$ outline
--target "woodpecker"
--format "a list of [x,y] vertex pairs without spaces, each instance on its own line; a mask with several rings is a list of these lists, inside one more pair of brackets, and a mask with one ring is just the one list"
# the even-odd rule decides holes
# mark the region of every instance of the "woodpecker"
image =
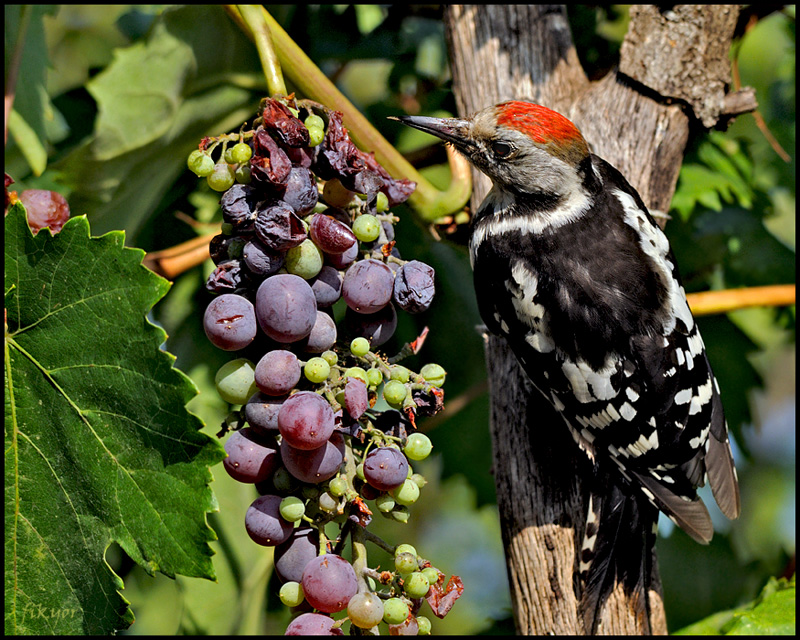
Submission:
[[618,170],[593,153],[575,125],[559,113],[534,103],[515,100],[492,106],[466,118],[398,117],[401,122],[448,142],[494,183],[472,220],[469,249],[479,312],[490,333],[504,337],[535,389],[549,401],[592,464],[585,529],[577,559],[582,587],[581,603],[587,625],[594,631],[603,603],[617,579],[632,589],[642,580],[647,589],[659,510],[698,542],[707,544],[714,534],[711,519],[696,490],[708,481],[720,509],[729,518],[736,518],[740,510],[738,483],[717,383],[711,369],[700,333],[691,313],[668,240],[637,193]]

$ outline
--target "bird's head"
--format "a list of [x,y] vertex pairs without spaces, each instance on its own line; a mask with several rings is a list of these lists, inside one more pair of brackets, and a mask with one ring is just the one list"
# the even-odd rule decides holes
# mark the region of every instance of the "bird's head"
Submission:
[[419,116],[401,116],[396,119],[407,125],[429,133],[450,143],[501,189],[534,194],[561,194],[566,188],[574,186],[579,166],[589,155],[588,145],[579,131],[571,121],[551,109],[529,102],[509,101],[485,109],[465,118],[438,118]]

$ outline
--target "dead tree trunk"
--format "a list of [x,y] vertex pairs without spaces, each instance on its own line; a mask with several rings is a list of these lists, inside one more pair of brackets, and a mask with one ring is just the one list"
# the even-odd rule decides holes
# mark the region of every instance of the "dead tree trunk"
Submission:
[[[739,11],[738,6],[676,5],[663,11],[653,6],[632,6],[630,29],[622,48],[620,68],[595,84],[586,79],[573,45],[564,5],[455,5],[445,9],[445,23],[453,75],[453,87],[461,116],[509,99],[527,99],[557,110],[576,122],[595,153],[609,161],[625,175],[651,209],[666,211],[673,194],[691,123],[710,129],[722,118],[756,108],[751,91],[725,95],[731,73],[727,56]],[[503,339],[486,335],[486,356],[491,398],[491,426],[494,454],[494,471],[517,631],[526,634],[587,634],[578,611],[577,553],[585,523],[584,493],[580,478],[587,464],[558,417],[539,394],[532,394],[527,379]],[[647,593],[625,594],[618,584],[604,608],[598,632],[605,634],[664,634],[667,630],[657,570]],[[476,172],[472,205],[475,209],[489,189],[489,180]],[[635,598],[649,597],[649,614],[636,614]]]

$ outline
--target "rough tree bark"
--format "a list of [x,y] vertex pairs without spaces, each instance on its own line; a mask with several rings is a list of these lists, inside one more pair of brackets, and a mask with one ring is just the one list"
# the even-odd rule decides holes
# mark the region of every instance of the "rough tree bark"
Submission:
[[[691,126],[709,128],[730,116],[756,108],[752,92],[726,93],[731,71],[727,56],[739,11],[738,6],[677,5],[661,10],[653,6],[632,6],[629,32],[622,47],[620,67],[597,83],[590,83],[582,69],[573,44],[564,5],[454,5],[445,9],[445,21],[457,106],[462,116],[508,99],[528,99],[561,112],[576,123],[595,152],[623,172],[651,209],[666,211],[673,194]],[[548,403],[532,391],[522,370],[502,339],[486,335],[487,371],[490,383],[494,469],[515,621],[520,634],[587,634],[578,610],[577,555],[585,523],[584,493],[580,478],[587,462]],[[647,594],[626,595],[618,584],[607,602],[597,632],[604,634],[664,634],[667,630],[657,570]],[[476,208],[490,188],[488,179],[476,172],[472,207]],[[649,613],[636,614],[635,598],[648,597]]]

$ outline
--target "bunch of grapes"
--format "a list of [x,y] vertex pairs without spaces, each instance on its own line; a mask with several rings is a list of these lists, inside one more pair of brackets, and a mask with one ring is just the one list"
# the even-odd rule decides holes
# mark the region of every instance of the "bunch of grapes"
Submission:
[[[216,376],[216,388],[225,401],[242,407],[228,414],[222,433],[229,431],[224,468],[235,480],[256,485],[259,495],[245,512],[245,529],[256,544],[275,547],[275,570],[282,583],[280,600],[299,614],[287,628],[287,635],[340,635],[347,620],[356,635],[385,621],[393,634],[428,634],[431,621],[418,613],[426,600],[434,614],[443,618],[464,589],[457,575],[449,579],[407,544],[392,546],[367,530],[374,513],[404,523],[426,480],[410,464],[427,457],[433,447],[428,437],[416,431],[416,417],[435,414],[443,405],[444,368],[428,363],[417,373],[397,363],[401,357],[417,351],[420,338],[391,359],[377,350],[396,332],[397,309],[414,314],[428,309],[434,296],[434,269],[420,261],[404,261],[395,246],[392,207],[406,200],[416,185],[408,180],[393,180],[371,155],[356,149],[342,124],[342,114],[313,102],[289,99],[264,99],[252,129],[203,140],[188,160],[188,167],[222,195],[223,232],[211,241],[210,252],[216,267],[206,284],[215,297],[205,311],[204,328],[211,343],[240,356],[222,366]],[[394,554],[394,566],[380,570],[367,565],[365,540]],[[341,327],[336,325],[331,308],[341,299],[346,307]],[[352,561],[341,556],[349,537]]]

